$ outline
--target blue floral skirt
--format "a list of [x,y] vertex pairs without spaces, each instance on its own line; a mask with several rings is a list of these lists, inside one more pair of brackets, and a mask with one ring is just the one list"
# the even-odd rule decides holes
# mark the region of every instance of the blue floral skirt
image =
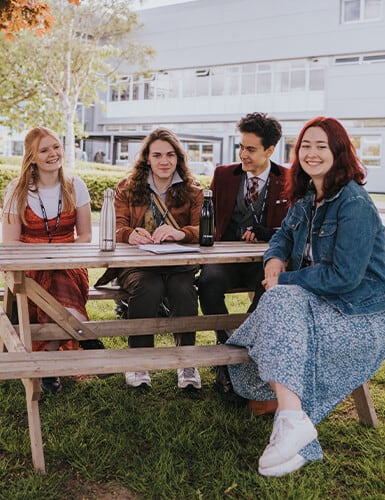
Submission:
[[[252,363],[228,366],[235,392],[248,399],[261,400],[274,399],[275,395],[267,381],[273,381],[286,386],[300,397],[303,409],[315,425],[318,423],[339,403],[355,389],[370,379],[379,368],[385,357],[385,312],[363,315],[345,315],[318,296],[296,285],[278,285],[264,293],[256,309],[229,339],[227,343],[247,348]],[[317,439],[304,448],[300,453],[306,460],[316,460],[322,458],[322,451]]]

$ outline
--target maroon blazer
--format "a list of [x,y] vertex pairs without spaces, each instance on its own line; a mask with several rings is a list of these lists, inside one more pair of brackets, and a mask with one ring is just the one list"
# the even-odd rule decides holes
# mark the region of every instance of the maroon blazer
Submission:
[[[216,240],[220,242],[231,219],[232,213],[235,206],[243,171],[240,163],[225,165],[216,167],[210,188],[213,192],[213,199],[215,215],[216,233]],[[288,210],[288,203],[284,191],[288,173],[288,169],[271,162],[270,181],[268,196],[267,219],[267,225],[270,229],[279,227]]]

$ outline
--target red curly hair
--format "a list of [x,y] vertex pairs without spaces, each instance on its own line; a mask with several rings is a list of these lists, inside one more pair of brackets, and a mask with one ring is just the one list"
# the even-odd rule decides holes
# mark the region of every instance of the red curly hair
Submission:
[[343,125],[337,120],[333,118],[319,116],[306,123],[299,134],[294,151],[294,157],[288,180],[287,192],[288,198],[291,204],[295,203],[298,199],[302,198],[311,187],[311,178],[302,168],[299,159],[299,152],[305,132],[311,127],[319,127],[326,133],[329,147],[333,155],[334,160],[332,168],[326,174],[323,181],[323,192],[324,198],[331,197],[352,180],[361,185],[365,184],[366,169],[357,156],[355,149]]

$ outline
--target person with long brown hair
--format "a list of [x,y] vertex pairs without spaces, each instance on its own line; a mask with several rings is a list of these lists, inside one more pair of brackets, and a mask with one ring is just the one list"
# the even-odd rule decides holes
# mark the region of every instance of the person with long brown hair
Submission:
[[316,117],[304,126],[297,139],[288,192],[291,207],[278,232],[274,235],[264,256],[265,276],[263,283],[266,290],[254,312],[229,339],[228,343],[247,347],[252,363],[228,367],[234,388],[242,396],[252,399],[277,398],[278,405],[270,441],[259,460],[259,473],[265,476],[280,476],[295,471],[309,462],[323,458],[315,427],[332,409],[355,389],[365,383],[379,368],[385,357],[385,242],[384,229],[376,207],[364,187],[365,171],[342,124],[334,118]]
[[[191,174],[188,167],[186,155],[179,140],[173,132],[164,128],[158,128],[149,134],[144,140],[137,159],[129,176],[118,183],[116,191],[115,203],[117,226],[117,241],[133,245],[169,242],[198,243],[199,238],[199,221],[204,191]],[[156,317],[160,306],[166,300],[172,316],[190,316],[198,314],[197,295],[194,285],[195,266],[174,266],[141,269],[131,268],[122,270],[118,278],[119,285],[129,293],[127,317],[133,318]],[[200,389],[201,382],[198,370],[192,367],[178,370],[178,387],[185,389]],[[134,387],[151,386],[151,379],[148,372],[126,372],[125,379],[127,384]],[[154,346],[154,337],[150,335],[129,337],[130,348]],[[195,332],[188,333],[174,333],[176,345],[195,345]]]
[[[91,220],[90,197],[85,183],[79,177],[69,177],[63,172],[64,151],[60,140],[54,132],[44,127],[36,127],[27,133],[24,143],[25,150],[19,178],[11,182],[8,188],[4,205],[2,231],[4,243],[54,243],[58,244],[75,242],[82,243],[91,241]],[[82,322],[87,320],[86,304],[88,297],[88,274],[86,269],[30,271],[25,273],[36,281]],[[33,350],[75,349],[79,347],[78,341],[69,341],[33,342]],[[46,323],[52,320],[31,301],[28,306],[31,323]],[[42,379],[42,389],[55,393],[61,389],[61,381],[57,376]]]

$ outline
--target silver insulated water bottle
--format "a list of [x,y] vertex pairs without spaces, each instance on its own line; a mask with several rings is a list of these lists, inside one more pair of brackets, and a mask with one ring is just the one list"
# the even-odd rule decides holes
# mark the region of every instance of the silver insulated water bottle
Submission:
[[99,247],[101,251],[114,251],[116,246],[116,222],[114,202],[113,203],[114,191],[108,187],[104,192],[104,199],[102,207],[100,216],[99,237]]

